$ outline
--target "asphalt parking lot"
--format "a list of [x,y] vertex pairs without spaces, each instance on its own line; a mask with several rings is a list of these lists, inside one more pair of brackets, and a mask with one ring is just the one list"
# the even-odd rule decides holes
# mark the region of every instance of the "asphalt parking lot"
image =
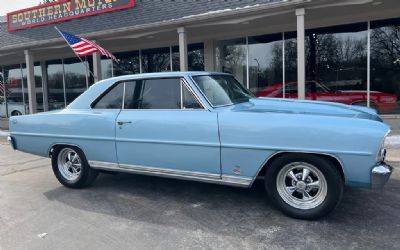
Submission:
[[263,188],[262,182],[258,182],[250,189],[245,189],[192,182],[124,174],[112,175],[102,174],[93,187],[83,190],[69,190],[60,185],[52,174],[49,160],[12,151],[5,142],[0,140],[0,249],[181,249],[387,249],[400,249],[400,164],[395,163],[396,171],[383,191],[346,188],[342,203],[331,215],[319,221],[304,221],[288,218],[271,206]]

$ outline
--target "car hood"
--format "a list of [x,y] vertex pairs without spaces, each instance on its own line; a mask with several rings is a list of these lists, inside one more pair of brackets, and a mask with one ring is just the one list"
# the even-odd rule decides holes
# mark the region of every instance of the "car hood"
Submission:
[[355,118],[368,119],[382,122],[382,120],[374,109],[360,106],[354,106],[330,102],[299,100],[288,99],[272,98],[253,98],[247,102],[230,106],[231,111],[252,112],[266,113],[267,112],[314,115],[331,116]]

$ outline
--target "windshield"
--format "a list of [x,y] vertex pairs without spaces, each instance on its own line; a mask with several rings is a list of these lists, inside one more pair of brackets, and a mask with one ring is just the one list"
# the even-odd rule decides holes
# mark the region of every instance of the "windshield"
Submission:
[[193,79],[212,105],[213,106],[219,106],[230,105],[249,101],[249,99],[255,97],[252,93],[241,85],[233,76],[227,75],[206,75],[202,76],[193,76]]

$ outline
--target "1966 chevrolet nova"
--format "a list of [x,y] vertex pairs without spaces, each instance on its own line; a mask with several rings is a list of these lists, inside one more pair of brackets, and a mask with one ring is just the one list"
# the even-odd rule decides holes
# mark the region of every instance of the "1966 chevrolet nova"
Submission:
[[390,130],[373,109],[323,102],[260,98],[256,98],[229,74],[200,72],[177,72],[126,76],[105,80],[93,85],[64,110],[10,118],[10,142],[14,149],[37,155],[51,157],[53,170],[60,183],[71,188],[82,188],[92,183],[99,172],[109,171],[134,173],[246,187],[250,187],[257,177],[263,177],[267,191],[273,203],[289,216],[305,219],[315,219],[327,214],[337,206],[342,196],[344,185],[369,188],[382,187],[389,178],[393,168],[384,163],[385,157],[384,140]]

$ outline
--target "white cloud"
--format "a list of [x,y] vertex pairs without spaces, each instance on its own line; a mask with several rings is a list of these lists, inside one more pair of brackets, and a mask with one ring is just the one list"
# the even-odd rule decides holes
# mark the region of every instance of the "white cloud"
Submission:
[[40,0],[0,0],[0,16],[4,16],[8,13],[17,10],[32,7],[39,4],[40,2]]

